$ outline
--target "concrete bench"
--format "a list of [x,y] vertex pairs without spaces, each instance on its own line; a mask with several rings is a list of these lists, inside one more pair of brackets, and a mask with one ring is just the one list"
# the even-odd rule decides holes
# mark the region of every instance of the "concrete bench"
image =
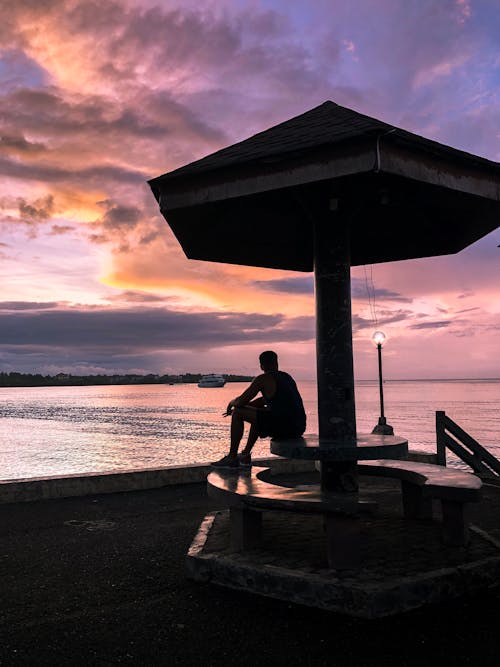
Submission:
[[378,504],[374,501],[359,499],[357,494],[350,495],[322,492],[318,484],[301,489],[279,486],[261,478],[269,472],[268,468],[253,467],[242,473],[214,471],[207,476],[207,490],[209,496],[225,504],[230,510],[231,549],[244,550],[258,547],[262,538],[262,510],[269,510],[307,513],[318,513],[323,516],[326,534],[328,565],[335,569],[347,569],[359,566],[359,530],[357,518],[360,513],[374,514]]
[[441,502],[443,522],[443,537],[446,544],[459,546],[466,545],[469,540],[469,530],[467,511],[469,504],[480,500],[482,483],[480,479],[472,474],[436,465],[412,461],[390,460],[375,460],[358,463],[358,474],[400,479],[401,485],[404,517],[412,518],[433,518],[433,499]]

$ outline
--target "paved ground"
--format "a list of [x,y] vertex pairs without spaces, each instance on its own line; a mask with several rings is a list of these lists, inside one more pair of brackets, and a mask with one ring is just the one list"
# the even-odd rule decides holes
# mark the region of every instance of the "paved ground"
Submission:
[[[0,665],[312,665],[361,667],[439,664],[497,666],[499,661],[500,591],[493,589],[478,597],[432,606],[386,619],[364,621],[187,580],[184,575],[184,557],[204,515],[218,506],[206,497],[204,484],[191,484],[148,491],[0,506]],[[481,510],[475,512],[474,523],[500,537],[500,488],[487,488]],[[395,494],[387,493],[386,503],[397,502]]]

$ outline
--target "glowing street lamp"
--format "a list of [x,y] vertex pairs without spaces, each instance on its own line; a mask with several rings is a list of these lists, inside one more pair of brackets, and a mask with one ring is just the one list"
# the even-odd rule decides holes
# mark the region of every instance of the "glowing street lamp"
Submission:
[[382,372],[382,345],[386,342],[387,338],[384,332],[377,330],[372,336],[372,342],[376,345],[378,354],[379,387],[380,401],[380,416],[377,424],[372,431],[372,434],[390,435],[394,435],[393,427],[387,424],[384,412],[383,383]]

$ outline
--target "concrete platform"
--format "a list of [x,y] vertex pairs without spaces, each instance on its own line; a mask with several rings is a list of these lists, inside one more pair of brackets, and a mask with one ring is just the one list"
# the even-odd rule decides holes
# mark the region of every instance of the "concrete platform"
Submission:
[[[175,665],[199,667],[253,667],[257,665],[297,667],[421,667],[430,661],[457,667],[498,666],[498,628],[500,624],[500,586],[486,587],[473,594],[443,600],[393,616],[365,619],[221,586],[192,581],[185,576],[186,555],[205,515],[226,509],[206,495],[206,482],[169,484],[157,488],[111,493],[107,484],[100,494],[0,504],[0,581],[3,601],[0,607],[0,664],[4,667],[48,666]],[[472,524],[500,540],[500,488],[486,486],[483,503],[473,509]],[[399,503],[399,495],[387,489],[380,500],[388,510]],[[396,550],[393,557],[396,562],[400,552]]]
[[[242,553],[231,550],[229,539],[229,512],[223,511],[206,514],[188,553],[186,564],[188,576],[196,581],[216,584],[239,590],[361,618],[372,619],[396,614],[427,605],[478,593],[488,589],[500,580],[500,535],[476,525],[472,527],[470,543],[465,547],[452,547],[443,545],[440,521],[404,520],[401,515],[398,482],[369,477],[362,480],[363,495],[379,502],[380,510],[376,517],[361,517],[360,522],[362,538],[361,569],[338,571],[328,569],[326,561],[326,543],[321,517],[272,511],[264,512],[264,538],[262,546]],[[312,481],[314,474],[295,476],[279,476],[285,484]]]

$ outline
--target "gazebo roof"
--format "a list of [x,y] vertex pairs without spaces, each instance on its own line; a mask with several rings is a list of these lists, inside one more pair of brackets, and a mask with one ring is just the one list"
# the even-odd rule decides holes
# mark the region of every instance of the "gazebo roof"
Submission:
[[260,133],[150,181],[150,185],[164,215],[189,258],[308,271],[312,270],[312,219],[325,218],[334,224],[333,208],[346,215],[350,222],[352,264],[364,264],[457,252],[496,228],[500,211],[500,164],[435,142],[327,101],[319,106]]

